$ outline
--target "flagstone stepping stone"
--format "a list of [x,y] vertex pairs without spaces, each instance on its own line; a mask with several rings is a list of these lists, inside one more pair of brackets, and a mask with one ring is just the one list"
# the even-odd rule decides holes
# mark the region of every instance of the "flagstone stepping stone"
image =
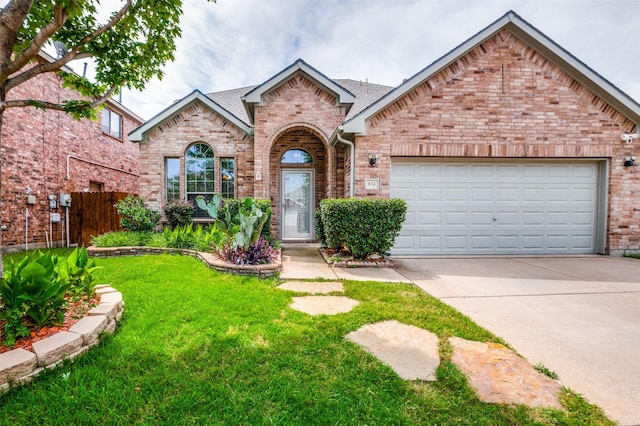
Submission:
[[312,282],[292,281],[288,281],[276,287],[280,289],[303,293],[318,294],[326,294],[334,292],[344,292],[344,285],[340,282]]
[[558,400],[558,395],[561,390],[561,384],[539,372],[528,362],[501,344],[471,341],[455,337],[450,337],[449,342],[453,347],[452,361],[468,378],[470,386],[475,389],[480,399],[486,402],[504,404],[521,404],[534,407],[549,407],[563,409]]
[[331,315],[349,312],[361,302],[342,296],[306,296],[304,297],[293,297],[293,303],[289,306],[293,309],[313,315],[319,315],[324,314]]
[[360,345],[390,367],[402,378],[408,380],[419,380],[432,381],[436,380],[435,372],[440,363],[439,352],[439,340],[435,334],[414,326],[401,323],[395,320],[391,320],[363,326],[356,331],[349,333],[346,338]]

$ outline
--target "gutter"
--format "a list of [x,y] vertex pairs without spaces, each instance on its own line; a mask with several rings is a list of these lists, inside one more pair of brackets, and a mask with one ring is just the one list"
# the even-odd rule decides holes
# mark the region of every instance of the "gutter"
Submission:
[[[334,133],[337,142],[340,142],[350,147],[350,197],[354,197],[355,179],[355,148],[354,143],[342,137],[344,130],[342,126],[338,126]],[[331,145],[335,146],[335,142]]]

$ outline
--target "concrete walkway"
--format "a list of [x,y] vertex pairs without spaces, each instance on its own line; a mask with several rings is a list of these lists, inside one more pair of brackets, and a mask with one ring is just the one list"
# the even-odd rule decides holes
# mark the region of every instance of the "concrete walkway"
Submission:
[[361,281],[400,282],[410,283],[410,281],[392,268],[333,268],[328,265],[319,253],[319,244],[311,243],[287,243],[283,245],[282,258],[282,271],[280,275],[281,279],[289,280],[308,279],[323,279],[334,280],[339,279]]

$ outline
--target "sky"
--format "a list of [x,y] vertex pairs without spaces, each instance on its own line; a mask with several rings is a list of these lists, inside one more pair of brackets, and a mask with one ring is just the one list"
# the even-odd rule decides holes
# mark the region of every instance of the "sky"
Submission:
[[640,101],[640,0],[334,0],[217,0],[216,4],[204,0],[185,0],[181,26],[183,34],[177,45],[176,60],[165,66],[163,80],[151,80],[143,92],[123,91],[123,104],[144,119],[148,119],[196,89],[206,93],[260,84],[300,58],[331,79],[346,78],[393,86],[397,86],[511,10],[520,16],[635,100]]

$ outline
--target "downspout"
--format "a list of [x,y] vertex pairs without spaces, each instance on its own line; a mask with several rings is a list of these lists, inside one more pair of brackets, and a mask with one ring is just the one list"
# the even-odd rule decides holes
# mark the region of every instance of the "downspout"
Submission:
[[355,152],[355,148],[354,143],[342,137],[342,129],[341,125],[336,133],[336,137],[338,141],[349,146],[350,148],[350,197],[354,197],[355,175],[355,158],[354,154]]

